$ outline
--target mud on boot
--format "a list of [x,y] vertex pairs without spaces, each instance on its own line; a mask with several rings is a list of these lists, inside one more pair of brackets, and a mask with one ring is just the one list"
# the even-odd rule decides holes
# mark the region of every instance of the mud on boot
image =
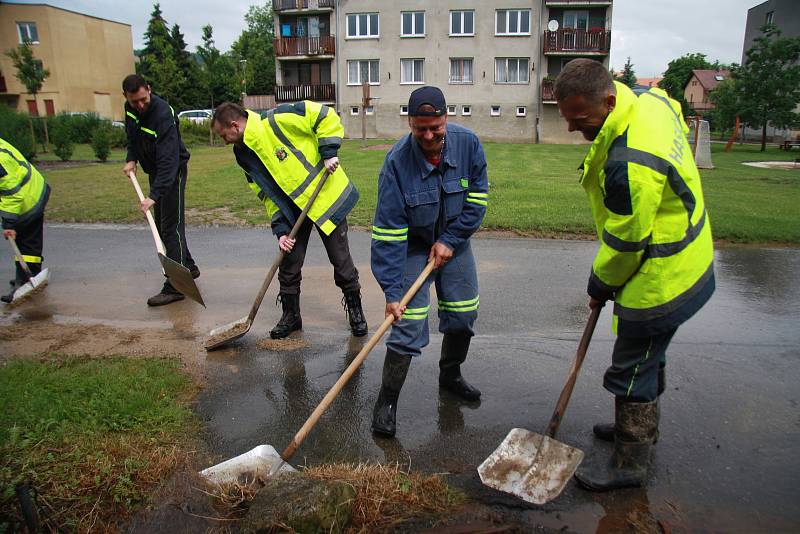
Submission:
[[359,290],[345,292],[342,301],[342,305],[347,314],[351,330],[353,336],[358,337],[362,337],[368,333],[368,327],[363,312],[361,300],[361,295]]
[[270,332],[271,339],[279,339],[287,337],[292,331],[302,330],[302,319],[300,314],[299,301],[299,294],[294,294],[280,293],[276,299],[276,306],[280,301],[283,312],[279,321],[276,325]]
[[382,437],[394,437],[396,430],[396,411],[400,392],[405,381],[412,357],[408,355],[401,355],[387,348],[383,369],[381,389],[373,411],[371,427],[372,432]]
[[638,487],[644,484],[647,474],[651,447],[655,436],[657,421],[657,402],[642,403],[630,402],[618,397],[615,401],[615,410],[616,416],[614,450],[610,459],[606,461],[596,458],[589,462],[584,462],[574,476],[581,486],[592,491],[606,491],[627,487]]
[[[665,367],[660,365],[658,373],[657,405],[656,424],[656,430],[653,444],[657,443],[660,436],[660,432],[658,427],[660,419],[660,406],[659,399],[665,390],[666,384]],[[601,423],[593,426],[593,433],[596,438],[604,441],[613,442],[615,427],[613,423]]]
[[469,348],[471,336],[463,334],[445,334],[443,338],[441,356],[439,364],[440,371],[439,380],[439,386],[444,389],[467,401],[476,401],[480,399],[481,393],[478,389],[468,383],[461,374],[460,366],[465,361]]

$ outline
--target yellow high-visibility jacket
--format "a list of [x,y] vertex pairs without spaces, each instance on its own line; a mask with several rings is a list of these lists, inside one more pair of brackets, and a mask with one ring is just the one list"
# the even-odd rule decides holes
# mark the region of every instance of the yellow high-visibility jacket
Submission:
[[616,82],[617,102],[585,157],[581,182],[589,197],[600,243],[600,247],[593,263],[588,289],[590,295],[600,300],[615,299],[613,325],[615,332],[624,337],[644,337],[675,328],[699,310],[711,296],[715,287],[713,264],[713,242],[699,175],[686,135],[688,129],[682,118],[680,105],[656,87],[637,96],[625,85]]
[[51,190],[43,177],[24,157],[16,148],[6,141],[0,138],[0,215],[3,229],[13,229],[17,226],[39,215],[43,212]]
[[[286,104],[269,111],[263,119],[256,113],[249,111],[244,136],[244,146],[233,147],[237,161],[245,171],[250,187],[264,203],[273,225],[273,232],[278,236],[287,234],[325,172],[324,159],[336,156],[342,141],[344,130],[338,115],[330,107],[311,101],[304,101],[294,104]],[[352,209],[358,200],[358,192],[340,165],[327,179],[307,216],[326,234],[330,235]]]

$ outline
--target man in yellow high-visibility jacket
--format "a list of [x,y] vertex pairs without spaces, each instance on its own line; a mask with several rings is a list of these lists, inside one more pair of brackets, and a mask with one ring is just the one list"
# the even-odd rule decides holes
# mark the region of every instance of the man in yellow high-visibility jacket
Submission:
[[[349,250],[346,217],[358,200],[358,191],[339,165],[338,152],[344,131],[340,120],[333,108],[311,101],[305,101],[292,104],[283,104],[261,116],[234,103],[223,103],[216,109],[212,120],[214,130],[229,144],[233,144],[237,162],[244,171],[250,187],[264,204],[271,221],[272,231],[279,241],[279,246],[286,254],[279,268],[278,276],[283,315],[270,334],[272,338],[283,338],[302,327],[299,303],[301,272],[311,231],[315,225],[334,269],[334,281],[343,293],[343,302],[353,336],[364,336],[367,332],[367,324],[362,311],[359,276]],[[313,204],[295,239],[288,238],[290,231],[325,172],[331,173]]]
[[[42,176],[24,157],[17,149],[5,140],[0,139],[0,212],[4,237],[15,239],[25,261],[34,276],[41,272],[42,263],[44,210],[50,195],[50,188]],[[10,281],[11,289],[9,293],[0,297],[3,302],[10,303],[16,290],[27,281],[27,277],[20,263],[15,261],[16,270],[15,279]]]
[[617,334],[611,365],[604,375],[604,387],[615,396],[615,425],[595,425],[596,437],[615,441],[614,452],[609,462],[583,465],[575,476],[584,487],[598,491],[641,485],[646,477],[650,450],[658,435],[658,398],[665,388],[666,350],[679,325],[691,317],[708,301],[714,290],[713,241],[699,176],[686,136],[688,130],[681,116],[681,106],[656,87],[637,95],[625,85],[613,81],[607,69],[600,62],[577,58],[566,65],[556,80],[555,94],[560,112],[571,131],[580,131],[592,144],[583,163],[581,183],[588,194],[600,243],[588,283],[589,305],[592,309],[614,300],[613,328]]

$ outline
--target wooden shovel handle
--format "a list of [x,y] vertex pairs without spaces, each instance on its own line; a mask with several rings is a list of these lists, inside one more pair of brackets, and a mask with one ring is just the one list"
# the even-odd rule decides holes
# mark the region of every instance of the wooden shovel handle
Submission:
[[592,309],[583,333],[576,355],[569,373],[567,381],[562,391],[553,414],[547,428],[546,433],[549,437],[554,438],[559,427],[576,382],[578,373],[582,365],[592,336],[602,308],[602,304]]
[[[261,287],[248,316],[248,323],[252,323],[257,313],[274,276],[283,260],[286,254],[283,250],[279,248],[279,252],[270,269]],[[330,174],[327,169],[309,198],[309,199],[291,230],[289,236],[290,240],[295,238],[310,209]]]
[[[156,246],[158,252],[166,257],[166,254],[163,243],[157,229],[152,213],[148,210],[145,214],[151,230]],[[137,179],[135,173],[131,172],[129,176],[138,196],[140,202],[146,200],[144,196]]]
[[14,238],[10,237],[7,238],[13,250],[15,255],[15,259],[19,262],[29,281],[34,277],[29,267],[25,261],[22,254],[19,249]]
[[[353,360],[337,381],[331,388],[297,433],[281,455],[282,460],[287,461],[291,458],[318,421],[358,368],[395,320],[394,315],[389,315]],[[434,261],[430,260],[424,269],[400,301],[400,306],[406,306],[414,296],[434,269]]]

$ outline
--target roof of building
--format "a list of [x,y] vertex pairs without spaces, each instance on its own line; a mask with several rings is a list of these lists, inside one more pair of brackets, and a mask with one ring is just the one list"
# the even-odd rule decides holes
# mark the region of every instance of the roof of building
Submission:
[[0,4],[4,4],[20,6],[26,6],[47,7],[75,14],[122,25],[131,26],[131,24],[89,14],[61,7],[46,3],[36,3],[8,0],[1,0]]
[[649,78],[637,78],[637,85],[645,87],[657,87],[659,82],[664,78],[661,77],[653,77]]
[[702,70],[696,69],[692,71],[694,77],[696,77],[704,89],[708,91],[713,90],[720,82],[730,78],[730,71],[725,69],[717,70]]

